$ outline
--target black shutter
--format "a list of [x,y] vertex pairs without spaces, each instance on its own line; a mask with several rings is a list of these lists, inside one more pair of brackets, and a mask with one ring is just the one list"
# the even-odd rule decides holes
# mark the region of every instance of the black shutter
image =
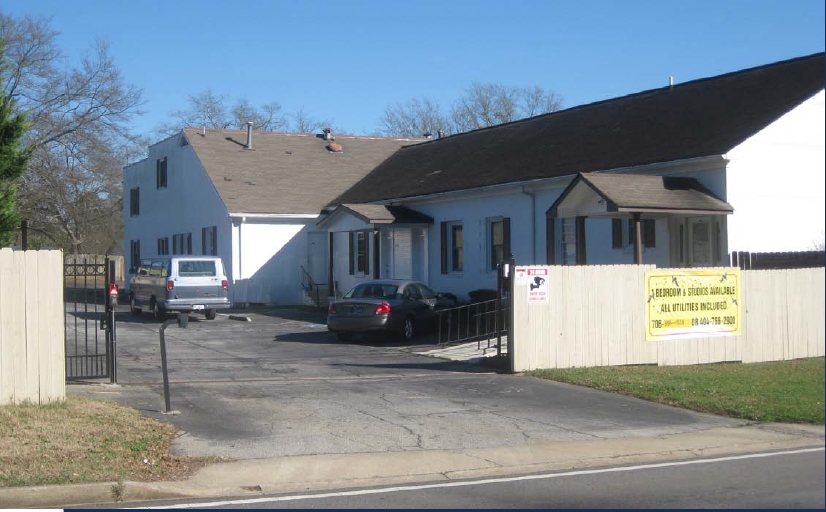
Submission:
[[206,240],[207,234],[207,228],[202,228],[202,232],[201,236],[202,240],[202,253],[203,255],[207,255],[207,238]]
[[652,248],[656,246],[655,233],[655,219],[643,219],[643,241],[644,247],[652,247]]
[[448,274],[448,235],[447,237],[448,223],[446,222],[440,222],[441,256],[441,274]]
[[218,255],[217,240],[217,226],[213,226],[212,229],[212,248],[213,252],[212,255]]
[[612,219],[612,248],[617,249],[623,247],[622,238],[622,219]]
[[354,275],[354,242],[353,238],[355,233],[349,232],[348,235],[348,249],[349,271],[349,275]]
[[635,242],[636,234],[636,229],[634,220],[633,218],[628,220],[627,228],[628,230],[628,237],[629,245],[633,246]]
[[510,261],[511,253],[511,239],[510,222],[510,218],[507,217],[502,219],[503,225],[503,244],[504,248],[503,261],[505,263]]
[[187,254],[192,254],[192,236],[191,232],[187,234]]

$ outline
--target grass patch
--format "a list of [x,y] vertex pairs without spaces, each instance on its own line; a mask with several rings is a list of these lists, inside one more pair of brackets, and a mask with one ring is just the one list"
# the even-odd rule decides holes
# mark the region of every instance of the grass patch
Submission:
[[762,422],[776,422],[824,424],[824,357],[798,360],[750,364],[732,363],[689,366],[636,366],[535,370],[526,375],[628,395],[656,402],[699,411]]
[[173,457],[167,453],[177,430],[171,425],[141,416],[138,411],[113,403],[78,397],[68,397],[65,401],[44,405],[9,405],[0,407],[0,487],[119,481],[165,481],[186,478],[205,465],[217,459],[205,458]]

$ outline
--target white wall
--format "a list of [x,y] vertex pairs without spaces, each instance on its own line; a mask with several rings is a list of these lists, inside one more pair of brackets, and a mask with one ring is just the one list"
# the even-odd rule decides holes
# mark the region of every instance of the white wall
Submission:
[[814,243],[823,240],[826,199],[825,161],[826,119],[824,112],[824,92],[822,91],[740,145],[728,154],[730,161],[727,180],[728,200],[736,210],[729,220],[729,236],[728,245],[730,251],[775,252],[809,250]]
[[[157,256],[157,239],[168,236],[170,255],[172,251],[172,236],[181,233],[192,233],[192,253],[196,255],[202,254],[201,228],[217,226],[217,240],[218,252],[224,261],[228,273],[232,273],[232,251],[230,226],[225,207],[190,146],[180,146],[181,136],[177,135],[150,146],[148,158],[124,168],[123,177],[123,187],[124,251],[127,268],[130,264],[130,241],[140,240],[141,258]],[[156,159],[167,157],[167,188],[156,189]],[[140,187],[140,214],[132,218],[130,214],[130,189]]]
[[279,305],[293,305],[302,304],[302,295],[300,266],[308,267],[308,231],[315,230],[315,220],[301,222],[294,219],[257,219],[247,218],[246,220],[236,219],[232,229],[233,275],[237,277],[232,290],[234,303],[261,303]]

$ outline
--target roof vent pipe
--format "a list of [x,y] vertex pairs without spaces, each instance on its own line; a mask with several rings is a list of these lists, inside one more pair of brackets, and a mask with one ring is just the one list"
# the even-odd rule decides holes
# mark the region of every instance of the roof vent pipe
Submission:
[[252,149],[252,130],[253,122],[248,120],[247,125],[247,137],[246,148],[248,149]]
[[670,76],[669,79],[669,86],[672,87],[673,87],[674,83],[674,79],[673,76]]
[[443,136],[443,130],[439,129],[437,132],[437,135],[440,140]]
[[328,128],[324,128],[323,132],[324,136],[324,140],[328,141],[332,139],[331,130],[331,128],[327,127]]

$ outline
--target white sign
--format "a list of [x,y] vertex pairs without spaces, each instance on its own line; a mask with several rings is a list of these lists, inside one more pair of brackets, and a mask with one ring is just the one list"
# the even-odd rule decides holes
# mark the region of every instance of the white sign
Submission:
[[548,277],[548,269],[537,267],[526,267],[526,283],[528,288],[527,303],[547,303],[549,300],[548,285],[547,281]]
[[525,284],[527,281],[527,271],[526,267],[515,267],[515,284]]

